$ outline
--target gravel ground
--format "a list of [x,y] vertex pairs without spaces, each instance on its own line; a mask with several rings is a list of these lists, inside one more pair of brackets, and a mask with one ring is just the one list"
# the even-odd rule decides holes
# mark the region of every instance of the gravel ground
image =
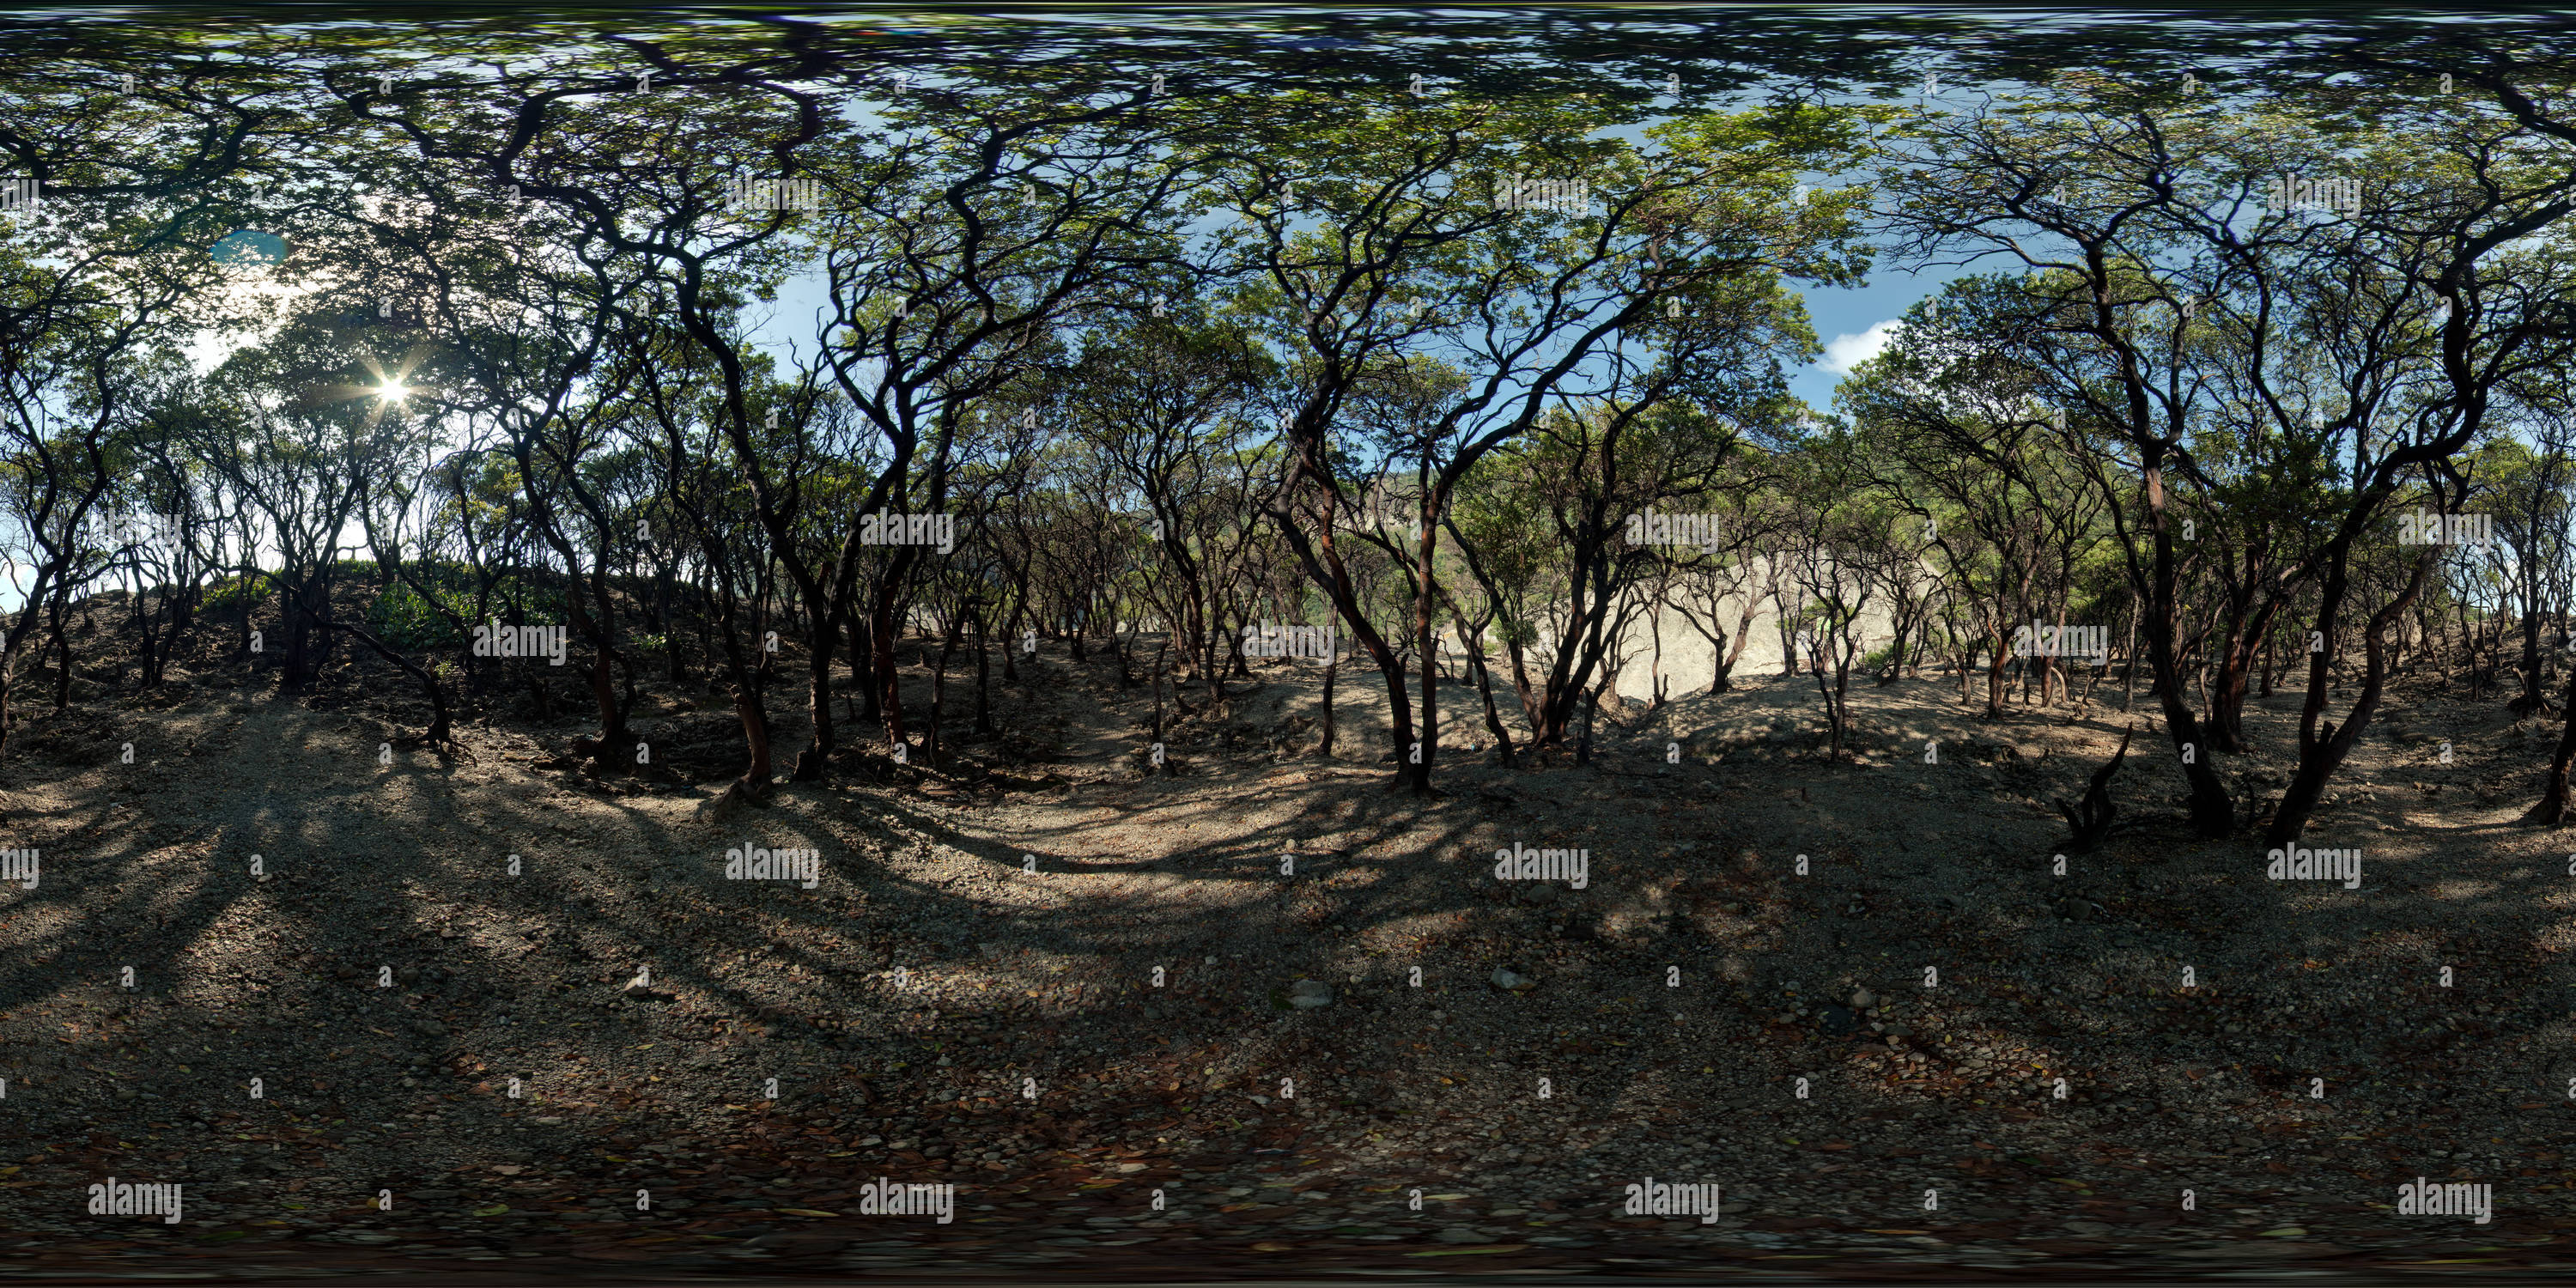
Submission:
[[[2560,1163],[2574,1112],[2563,838],[2513,826],[2553,732],[2429,691],[2403,691],[2345,773],[2308,843],[2365,849],[2363,884],[2267,881],[2259,845],[2183,840],[2176,775],[2146,730],[2112,791],[2133,827],[2055,875],[2056,813],[2137,716],[2052,710],[1978,722],[1948,681],[1855,689],[1861,765],[1818,764],[1812,680],[1772,676],[1606,724],[1593,765],[1450,755],[1427,802],[1385,792],[1368,681],[1342,676],[1341,760],[1314,759],[1315,671],[1277,663],[1165,733],[1170,774],[1146,771],[1147,695],[1051,650],[994,703],[1003,734],[936,777],[853,753],[842,785],[784,784],[769,808],[708,812],[732,718],[721,700],[659,695],[643,721],[681,769],[668,780],[597,780],[555,755],[583,726],[495,716],[465,725],[456,756],[383,746],[418,721],[362,666],[302,704],[268,700],[212,667],[150,700],[97,695],[28,722],[7,774],[6,843],[42,852],[40,887],[0,892],[0,1177],[1,1275],[158,1257],[241,1276],[406,1264],[579,1272],[907,1269],[1147,1277],[1522,1269],[1624,1274],[1733,1261],[1780,1274],[1992,1274],[2027,1265],[2166,1275],[2296,1263],[2319,1272],[2561,1265],[2557,1232],[2576,1226]],[[2493,1185],[2494,1221],[2396,1214],[2397,1185],[2419,1177]],[[1623,1187],[1649,1179],[1722,1185],[1721,1220],[1627,1216]],[[955,1185],[954,1221],[859,1215],[861,1186],[878,1178]],[[89,1184],[181,1181],[183,1221],[87,1213]],[[727,848],[816,849],[819,884],[724,879]],[[1495,880],[1493,851],[1583,848],[1586,883]],[[2280,747],[2296,709],[2284,695],[2248,715],[2258,746]],[[1482,734],[1455,688],[1450,732]],[[2277,783],[2278,755],[2230,770]]]

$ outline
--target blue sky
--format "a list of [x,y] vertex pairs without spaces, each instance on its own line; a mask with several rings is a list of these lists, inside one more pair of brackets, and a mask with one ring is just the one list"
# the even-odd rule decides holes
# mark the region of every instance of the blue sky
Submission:
[[1833,391],[1851,365],[1875,355],[1884,342],[1887,330],[1916,301],[1938,293],[1946,283],[1970,271],[1954,266],[1929,266],[1918,272],[1882,265],[1874,267],[1864,285],[1850,288],[1810,288],[1804,292],[1814,330],[1827,351],[1824,359],[1791,375],[1790,390],[1821,412],[1831,412]]
[[[1833,391],[1852,364],[1874,355],[1883,343],[1887,329],[1915,302],[1938,292],[1946,283],[1970,271],[1956,266],[1934,265],[1916,271],[1880,263],[1861,286],[1846,288],[1807,288],[1803,291],[1816,335],[1827,351],[1823,359],[1791,374],[1790,389],[1820,412],[1831,412]],[[820,277],[804,276],[787,282],[756,334],[784,365],[791,340],[810,356],[815,332],[812,317],[827,304]]]

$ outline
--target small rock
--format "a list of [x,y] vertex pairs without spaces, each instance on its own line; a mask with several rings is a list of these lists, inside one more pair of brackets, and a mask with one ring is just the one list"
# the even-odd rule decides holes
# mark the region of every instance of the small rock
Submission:
[[1497,988],[1515,992],[1525,992],[1535,988],[1539,982],[1533,978],[1522,975],[1508,967],[1499,967],[1490,978],[1490,982]]
[[1310,979],[1301,979],[1292,984],[1288,991],[1289,1006],[1299,1009],[1312,1009],[1332,1005],[1335,995],[1329,985]]
[[1525,888],[1522,892],[1522,899],[1530,905],[1544,906],[1555,903],[1559,897],[1559,890],[1553,883],[1541,882]]
[[444,1024],[436,1019],[424,1017],[414,1022],[412,1026],[415,1032],[421,1036],[435,1038],[447,1036],[448,1030]]
[[1268,1205],[1278,1205],[1293,1204],[1296,1199],[1294,1191],[1284,1188],[1265,1188],[1257,1192],[1253,1197],[1256,1202]]
[[1856,991],[1852,996],[1850,1004],[1851,1009],[1857,1012],[1868,1009],[1877,1005],[1879,1000],[1866,987]]

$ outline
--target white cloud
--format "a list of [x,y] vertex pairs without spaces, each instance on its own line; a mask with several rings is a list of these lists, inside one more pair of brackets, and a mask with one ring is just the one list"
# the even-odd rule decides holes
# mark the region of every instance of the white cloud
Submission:
[[1875,324],[1864,333],[1841,333],[1824,346],[1824,356],[1818,365],[1829,372],[1838,375],[1848,374],[1855,365],[1878,355],[1890,341],[1893,331],[1899,324],[1898,319],[1888,319]]

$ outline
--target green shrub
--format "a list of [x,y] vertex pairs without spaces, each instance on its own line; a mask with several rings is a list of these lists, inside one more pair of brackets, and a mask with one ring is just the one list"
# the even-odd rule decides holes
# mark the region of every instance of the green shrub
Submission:
[[245,603],[262,597],[266,589],[265,581],[257,578],[232,577],[216,581],[209,586],[202,601],[202,612],[230,616],[238,614]]
[[391,647],[405,651],[424,651],[461,646],[463,640],[453,625],[432,609],[431,605],[408,586],[398,583],[377,597],[368,609],[370,629]]

